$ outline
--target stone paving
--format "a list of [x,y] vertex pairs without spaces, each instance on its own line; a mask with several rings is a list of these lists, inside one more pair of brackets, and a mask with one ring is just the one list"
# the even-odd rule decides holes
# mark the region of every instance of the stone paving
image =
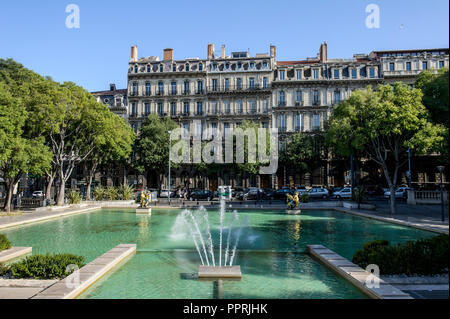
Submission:
[[0,230],[5,228],[17,226],[31,223],[38,222],[60,217],[67,216],[80,213],[85,213],[94,211],[101,208],[99,206],[87,206],[83,207],[69,207],[59,210],[51,210],[50,208],[46,210],[30,212],[31,213],[24,213],[19,216],[4,216],[0,217]]
[[12,247],[11,249],[0,251],[0,263],[5,263],[9,261],[20,257],[32,253],[32,247]]
[[366,286],[366,281],[371,274],[339,255],[328,249],[322,245],[307,245],[308,252],[344,278],[373,299],[412,299],[412,297],[406,293],[398,289],[381,279],[379,286],[374,288]]
[[121,244],[110,250],[85,266],[71,274],[71,275],[44,290],[39,292],[30,299],[74,299],[95,282],[125,259],[136,252],[136,244]]

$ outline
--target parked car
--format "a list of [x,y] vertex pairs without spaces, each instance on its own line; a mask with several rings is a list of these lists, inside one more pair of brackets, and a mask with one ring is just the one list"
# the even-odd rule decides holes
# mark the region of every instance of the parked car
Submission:
[[236,199],[241,200],[245,200],[246,198],[246,196],[250,190],[249,188],[244,188],[239,192],[237,193],[236,198]]
[[305,188],[307,187],[301,186],[296,188],[296,192],[300,193],[299,194],[299,196],[303,196],[301,195],[308,193],[308,190]]
[[307,192],[310,198],[315,198],[328,199],[329,197],[329,193],[327,189],[323,188],[313,188]]
[[287,195],[289,194],[292,195],[292,190],[288,188],[283,188],[278,190],[277,190],[274,195],[274,199],[280,199],[285,200]]
[[[162,189],[159,194],[159,197],[162,198],[168,198],[169,196],[169,190],[167,189]],[[175,192],[173,191],[171,191],[171,193],[170,197],[173,198],[175,197]]]
[[[407,191],[411,188],[405,187],[400,187],[395,190],[395,198],[402,198],[406,199],[407,197]],[[391,195],[390,189],[389,191],[384,192],[384,197],[387,199],[389,199]]]
[[213,196],[213,192],[209,190],[199,190],[192,193],[190,199],[193,200],[212,200],[214,195]]
[[262,199],[263,197],[264,192],[262,189],[256,188],[250,188],[249,192],[246,195],[246,199],[249,200],[255,200]]
[[367,195],[374,196],[378,195],[382,195],[386,192],[379,186],[369,186],[366,188],[367,194]]
[[334,192],[333,197],[335,197],[337,199],[351,199],[352,197],[352,188],[350,187],[346,187],[340,190],[341,191]]
[[263,189],[263,199],[269,200],[273,200],[275,195],[275,191],[272,189]]
[[34,199],[41,198],[45,196],[44,192],[42,191],[35,191],[34,193],[33,191],[32,198]]

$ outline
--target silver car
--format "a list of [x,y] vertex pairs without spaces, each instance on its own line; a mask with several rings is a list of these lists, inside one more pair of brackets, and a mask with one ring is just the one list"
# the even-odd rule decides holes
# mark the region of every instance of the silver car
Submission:
[[329,193],[327,189],[321,188],[312,188],[308,193],[311,199],[312,198],[318,198],[325,199],[329,198]]
[[352,188],[350,187],[346,187],[340,190],[341,191],[334,192],[333,196],[338,199],[351,199],[352,197]]

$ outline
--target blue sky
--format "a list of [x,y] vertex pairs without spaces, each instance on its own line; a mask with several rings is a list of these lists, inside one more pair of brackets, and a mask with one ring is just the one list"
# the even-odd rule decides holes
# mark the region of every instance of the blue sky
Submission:
[[[223,43],[227,46],[227,52],[250,49],[251,54],[268,52],[271,43],[277,46],[277,56],[279,60],[303,59],[317,54],[321,41],[327,41],[329,58],[349,58],[355,53],[369,53],[373,50],[449,47],[449,2],[445,0],[377,0],[292,0],[258,1],[248,0],[170,1],[136,0],[132,1],[102,0],[17,0],[1,2],[0,10],[0,57],[14,59],[41,74],[51,76],[58,81],[73,81],[91,91],[107,89],[110,82],[115,82],[118,87],[125,87],[130,48],[134,44],[139,45],[139,56],[161,55],[165,47],[173,47],[175,59],[206,56],[208,43],[215,43],[217,53]],[[380,5],[380,29],[368,29],[365,25],[366,16],[365,7],[372,3]],[[67,29],[65,23],[67,15],[64,8],[72,2],[80,7],[80,29]]]

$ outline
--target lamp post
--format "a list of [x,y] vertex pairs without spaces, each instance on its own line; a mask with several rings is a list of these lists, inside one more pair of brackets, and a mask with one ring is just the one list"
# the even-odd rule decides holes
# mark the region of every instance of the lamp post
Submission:
[[440,175],[440,188],[441,206],[441,219],[443,223],[445,221],[444,204],[443,189],[443,185],[442,181],[443,177],[443,172],[445,167],[443,166],[437,166],[437,170],[439,171]]
[[410,189],[412,186],[412,180],[411,163],[411,150],[409,149],[407,150],[408,156],[408,170],[407,174],[409,187]]
[[168,197],[169,207],[171,204],[171,141],[172,143],[171,135],[172,131],[168,131],[169,137],[169,164],[168,181]]

